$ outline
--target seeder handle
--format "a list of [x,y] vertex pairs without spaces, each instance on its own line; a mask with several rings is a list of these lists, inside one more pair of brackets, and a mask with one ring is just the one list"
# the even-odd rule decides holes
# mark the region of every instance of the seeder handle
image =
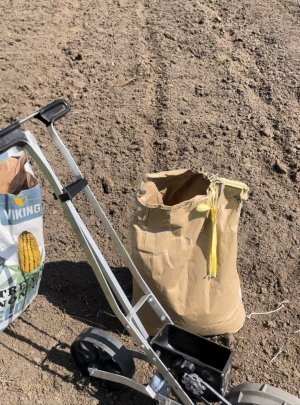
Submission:
[[[28,116],[16,122],[1,130],[0,131],[0,141],[7,135],[13,132],[19,128],[23,123],[29,120],[34,118],[39,120],[47,126],[52,124],[59,119],[68,113],[70,109],[69,104],[64,100],[58,99]],[[18,145],[20,143],[14,143],[10,147]],[[2,149],[0,149],[0,153],[3,153]],[[7,141],[3,142],[7,144]]]
[[34,118],[36,118],[43,122],[47,126],[54,123],[54,122],[62,117],[68,113],[70,109],[69,105],[65,100],[59,99],[60,100],[56,100],[44,107],[39,110]]

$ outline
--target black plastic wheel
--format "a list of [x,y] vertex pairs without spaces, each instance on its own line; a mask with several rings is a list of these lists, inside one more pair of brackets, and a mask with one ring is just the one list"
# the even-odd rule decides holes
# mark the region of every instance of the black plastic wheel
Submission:
[[[71,354],[75,364],[83,376],[88,377],[89,375],[88,368],[96,368],[100,370],[122,375],[129,378],[132,378],[135,372],[135,364],[132,356],[119,340],[110,335],[104,331],[96,328],[86,328],[75,340],[71,346]],[[108,388],[112,390],[118,390],[124,387],[120,384],[108,381],[105,382]]]
[[238,386],[232,389],[226,397],[227,400],[233,405],[300,405],[300,399],[278,388],[273,387],[266,384],[249,383],[245,383]]

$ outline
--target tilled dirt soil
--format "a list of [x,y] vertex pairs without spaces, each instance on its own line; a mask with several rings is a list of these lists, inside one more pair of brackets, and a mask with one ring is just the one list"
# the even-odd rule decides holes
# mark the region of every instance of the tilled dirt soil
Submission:
[[[78,0],[29,2],[24,0],[1,0],[0,75],[1,128],[57,98],[65,98],[71,103],[71,112],[57,125],[63,138],[124,243],[129,246],[128,225],[136,193],[144,173],[168,169],[193,167],[245,182],[251,187],[250,200],[244,204],[240,222],[238,265],[247,314],[279,310],[270,314],[252,315],[236,335],[222,336],[217,339],[234,350],[232,386],[247,381],[270,383],[299,396],[299,332],[299,150],[299,62],[300,58],[299,27],[300,8],[297,0],[166,1],[150,0]],[[136,404],[153,402],[134,392],[113,395],[101,386],[82,379],[72,363],[68,347],[81,330],[90,325],[97,325],[111,332],[131,348],[136,346],[114,317],[45,179],[41,178],[44,193],[45,237],[47,257],[40,294],[28,309],[0,336],[0,380],[1,404]],[[106,234],[85,202],[78,197],[76,204],[107,259],[129,295],[131,288],[128,272],[114,251]],[[65,167],[44,133],[34,125],[42,148],[59,175],[65,178]],[[137,362],[137,378],[146,383],[151,368]]]

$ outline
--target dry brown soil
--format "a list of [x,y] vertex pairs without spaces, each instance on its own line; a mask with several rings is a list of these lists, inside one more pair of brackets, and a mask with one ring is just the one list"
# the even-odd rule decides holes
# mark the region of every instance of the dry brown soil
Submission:
[[[244,205],[240,221],[238,265],[247,314],[274,310],[283,304],[283,309],[268,315],[255,315],[246,321],[244,328],[234,336],[223,336],[218,339],[234,349],[232,385],[247,381],[271,383],[299,396],[299,360],[300,356],[299,295],[299,112],[300,8],[298,0],[172,0],[81,0],[49,1],[2,0],[0,34],[0,123],[2,127],[57,98],[67,98],[73,109],[58,126],[65,142],[86,176],[125,245],[129,244],[128,224],[136,192],[144,173],[166,169],[193,167],[246,182],[251,188],[250,200]],[[111,313],[81,250],[47,184],[42,177],[44,193],[45,234],[47,257],[40,294],[31,307],[0,336],[0,388],[2,405],[25,404],[151,404],[150,400],[132,391],[114,396],[99,385],[93,385],[78,376],[70,356],[69,345],[86,325],[97,324],[119,337],[132,348],[134,344]],[[104,230],[96,223],[90,208],[79,198],[79,208],[108,261],[120,279],[126,291],[130,294],[130,278],[111,246]],[[33,127],[47,156],[59,175],[64,175],[65,169],[45,134]],[[150,369],[139,362],[137,377],[145,382]]]

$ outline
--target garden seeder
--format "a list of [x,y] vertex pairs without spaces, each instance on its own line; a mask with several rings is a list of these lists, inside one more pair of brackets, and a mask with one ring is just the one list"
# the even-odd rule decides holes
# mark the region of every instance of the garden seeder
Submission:
[[[54,128],[55,121],[64,116],[69,110],[68,104],[63,100],[57,100],[0,131],[0,154],[15,146],[23,147],[35,161],[49,182],[53,190],[55,199],[59,201],[82,247],[106,297],[113,311],[128,332],[139,345],[140,351],[127,350],[121,342],[104,331],[96,328],[87,328],[76,338],[71,347],[71,353],[75,363],[83,375],[106,381],[108,389],[117,389],[123,385],[136,390],[154,399],[160,404],[170,405],[181,404],[190,405],[200,402],[207,404],[211,402],[219,402],[226,405],[235,404],[246,404],[269,405],[273,404],[290,405],[300,404],[297,398],[281,390],[262,384],[244,384],[233,389],[227,394],[231,367],[232,353],[229,348],[219,345],[206,338],[193,335],[175,326],[166,312],[144,281],[92,192],[86,180]],[[83,191],[125,262],[135,280],[143,291],[143,295],[133,307],[92,237],[72,202],[73,196]],[[67,186],[63,186],[45,157],[32,133],[21,129],[22,124],[32,119],[37,119],[45,125],[50,137],[63,156],[75,178],[74,182]],[[149,336],[139,317],[138,312],[146,303],[151,305],[153,310],[161,321],[161,328],[154,338]],[[147,384],[143,385],[133,379],[135,371],[134,358],[138,358],[155,366],[156,371]]]

